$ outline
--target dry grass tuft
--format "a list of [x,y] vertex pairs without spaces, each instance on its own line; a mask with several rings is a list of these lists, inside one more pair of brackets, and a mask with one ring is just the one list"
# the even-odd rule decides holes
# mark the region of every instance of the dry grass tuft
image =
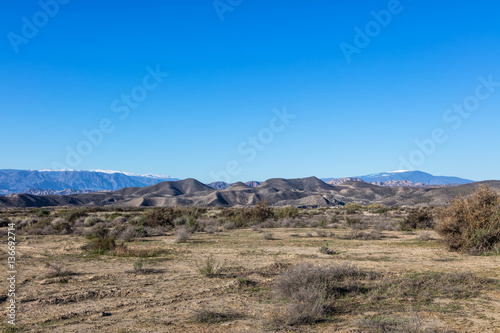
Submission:
[[49,270],[49,272],[44,276],[47,278],[66,277],[68,276],[75,275],[75,273],[71,271],[63,269],[63,266],[59,264],[51,264],[47,263],[46,266]]
[[192,233],[186,226],[182,225],[177,227],[176,227],[174,232],[176,237],[175,236],[174,242],[177,243],[184,243],[188,241],[192,234]]
[[319,248],[319,252],[323,254],[332,255],[339,254],[335,251],[330,249],[326,246],[324,245]]
[[124,244],[118,244],[112,252],[113,255],[120,257],[157,257],[157,256],[169,254],[170,252],[165,249],[155,247],[149,248],[131,248]]
[[283,273],[276,279],[273,290],[274,295],[277,300],[281,302],[285,301],[285,307],[276,312],[270,319],[268,324],[275,327],[292,326],[307,324],[311,324],[322,321],[331,310],[331,305],[336,296],[357,288],[357,284],[355,281],[366,275],[356,267],[350,264],[343,264],[331,267],[316,267],[305,263],[293,267]]
[[418,240],[423,241],[429,241],[434,240],[431,233],[427,231],[426,232],[422,232],[417,238]]
[[200,323],[213,324],[226,322],[241,318],[242,316],[241,314],[231,311],[219,311],[211,310],[203,308],[194,312],[192,317],[192,321],[196,323]]
[[215,257],[211,256],[210,256],[199,262],[196,263],[198,271],[200,274],[206,277],[211,278],[218,276],[225,265],[225,262],[218,261]]
[[411,312],[409,317],[397,317],[371,316],[356,321],[356,323],[361,332],[372,333],[388,332],[407,333],[437,333],[452,332],[450,331],[444,330],[437,328],[432,325],[426,325],[421,318],[418,313]]
[[263,239],[268,240],[272,240],[274,239],[273,234],[268,232],[266,232],[262,233],[262,235]]
[[348,233],[344,235],[339,236],[339,238],[343,239],[352,240],[377,240],[381,239],[384,235],[380,231],[375,229],[369,232],[365,232],[355,229],[353,229]]

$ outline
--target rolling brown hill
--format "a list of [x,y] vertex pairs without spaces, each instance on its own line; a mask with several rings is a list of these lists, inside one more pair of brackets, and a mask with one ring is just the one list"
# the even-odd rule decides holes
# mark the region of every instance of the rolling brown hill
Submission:
[[458,195],[466,195],[472,192],[481,184],[485,184],[500,192],[500,181],[488,181],[448,187],[392,187],[380,186],[360,181],[347,181],[337,185],[330,185],[315,177],[296,179],[285,179],[277,178],[268,180],[255,187],[251,187],[243,183],[236,183],[225,189],[214,189],[194,179],[187,179],[179,181],[168,181],[142,188],[135,187],[122,189],[117,191],[67,195],[46,195],[38,196],[27,194],[19,194],[8,197],[0,197],[0,207],[84,206],[130,206],[134,207],[145,206],[216,206],[223,207],[252,205],[265,200],[272,206],[292,205],[302,207],[321,207],[342,205],[348,202],[357,202],[361,204],[379,203],[389,206],[409,206],[442,205],[449,202]]

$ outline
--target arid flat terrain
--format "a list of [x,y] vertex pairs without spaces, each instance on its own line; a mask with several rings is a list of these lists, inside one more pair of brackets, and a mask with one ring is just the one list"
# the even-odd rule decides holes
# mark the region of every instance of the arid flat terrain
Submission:
[[[500,255],[475,256],[448,251],[435,231],[427,230],[398,230],[406,212],[402,210],[375,210],[363,209],[353,212],[337,208],[299,210],[297,216],[271,219],[245,226],[237,226],[221,209],[207,209],[199,213],[195,227],[181,240],[178,229],[147,228],[147,235],[136,234],[126,237],[112,230],[123,230],[122,224],[133,224],[145,211],[105,211],[87,212],[73,223],[71,233],[30,232],[38,222],[68,211],[3,211],[2,218],[22,224],[29,219],[36,220],[19,231],[17,250],[18,271],[17,284],[18,319],[16,329],[3,324],[4,332],[263,332],[267,331],[344,332],[500,332]],[[342,267],[348,273],[333,281],[332,294],[325,316],[313,323],[297,323],[287,316],[300,316],[302,309],[290,305],[290,300],[280,298],[280,285],[300,286],[300,277],[289,273],[298,267],[308,269]],[[88,249],[89,234],[104,227],[117,237],[115,249],[99,253]],[[1,306],[5,314],[6,286],[4,282],[0,287]],[[3,246],[0,250],[2,262],[6,262],[7,250]],[[6,271],[1,270],[0,279],[6,281]]]

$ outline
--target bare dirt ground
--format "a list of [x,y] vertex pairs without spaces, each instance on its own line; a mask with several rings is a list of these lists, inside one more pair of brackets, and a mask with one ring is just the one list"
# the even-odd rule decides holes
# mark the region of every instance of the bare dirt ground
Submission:
[[[273,282],[281,272],[292,265],[305,262],[323,266],[349,262],[363,269],[395,275],[424,271],[445,272],[470,271],[478,276],[496,280],[492,287],[486,288],[476,297],[456,300],[438,297],[433,303],[436,310],[423,309],[418,311],[419,320],[426,325],[457,332],[500,332],[500,256],[471,256],[446,251],[435,232],[431,232],[432,240],[426,241],[417,240],[421,232],[383,231],[384,237],[378,240],[354,240],[314,236],[314,228],[276,228],[264,230],[273,234],[266,240],[261,231],[249,229],[227,230],[213,234],[196,233],[185,243],[174,243],[174,234],[145,238],[126,244],[131,248],[153,248],[166,250],[156,257],[143,258],[144,272],[135,272],[133,267],[138,258],[90,254],[80,248],[89,241],[82,236],[72,235],[22,235],[17,246],[18,275],[17,288],[17,331],[40,332],[260,332],[272,330],[266,323],[277,306],[272,294]],[[414,310],[410,299],[400,304],[399,310],[382,309],[368,313],[340,313],[326,322],[292,328],[308,332],[362,332],[355,323],[361,318],[378,314],[399,317],[411,317]],[[198,323],[193,319],[194,312],[203,309],[234,313],[234,317],[212,324]],[[205,277],[197,269],[210,255],[221,264],[222,270],[214,277]],[[73,274],[65,277],[46,278],[49,270],[45,264],[58,264]],[[317,249],[324,244],[336,254],[323,254]],[[340,235],[348,232],[348,228],[324,229]],[[4,281],[0,286],[0,295],[6,295],[7,285]],[[6,250],[4,245],[0,252],[2,263],[6,261]],[[6,269],[1,269],[0,280],[6,281]],[[6,331],[16,331],[5,325],[0,327]],[[7,313],[3,302],[2,313]],[[4,314],[2,324],[8,320]]]

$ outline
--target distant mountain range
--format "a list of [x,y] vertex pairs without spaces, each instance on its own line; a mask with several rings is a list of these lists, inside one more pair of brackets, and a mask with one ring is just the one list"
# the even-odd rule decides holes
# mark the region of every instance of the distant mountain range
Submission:
[[[98,191],[86,190],[82,190],[68,189],[62,190],[42,189],[30,189],[23,192],[21,193],[36,195],[64,195],[79,194],[96,192]],[[15,194],[13,193],[8,193],[10,194],[6,194],[6,196],[11,196]],[[108,190],[103,190],[104,193]]]
[[409,181],[418,184],[418,183],[423,184],[430,186],[437,185],[456,185],[472,183],[475,181],[456,177],[442,176],[435,176],[431,174],[420,171],[395,171],[393,172],[389,172],[377,173],[359,177],[366,182],[373,183],[380,182],[382,183],[390,181]]
[[177,181],[167,181],[146,187],[132,187],[110,192],[97,192],[85,194],[57,195],[47,195],[17,194],[9,196],[0,196],[0,207],[33,207],[56,206],[124,206],[129,207],[174,206],[240,207],[254,205],[259,202],[266,201],[272,206],[322,207],[341,206],[349,202],[355,202],[366,205],[373,203],[379,203],[389,206],[434,206],[446,204],[458,195],[466,195],[471,193],[482,184],[486,184],[500,193],[500,181],[490,181],[454,186],[414,187],[391,187],[375,185],[361,181],[345,181],[341,184],[333,186],[313,177],[299,179],[285,179],[277,178],[268,180],[255,187],[251,187],[243,183],[239,182],[226,189],[214,189],[194,179],[188,179]]
[[[0,170],[0,195],[10,195],[18,193],[25,193],[35,195],[59,195],[80,194],[103,191],[112,191],[132,187],[146,187],[166,181],[176,181],[176,178],[151,174],[138,175],[119,171],[97,170],[86,171],[66,170],[7,170]],[[327,178],[322,180],[330,185],[339,185],[351,181],[365,182],[380,186],[395,187],[413,187],[446,186],[465,184],[474,182],[471,180],[454,177],[436,176],[420,171],[396,171],[390,172],[377,173],[364,176],[340,178]],[[206,185],[214,190],[225,190],[237,185],[237,187],[242,184],[248,187],[258,187],[263,183],[255,180],[244,183],[228,183],[218,181]]]
[[[228,183],[220,181],[216,181],[218,182],[214,182],[207,184],[206,185],[214,189],[226,189],[232,187],[232,186],[237,183]],[[262,182],[254,181],[250,181],[248,182],[242,183],[250,187],[256,187],[260,185],[261,183]]]
[[341,184],[345,181],[362,181],[376,185],[394,187],[415,187],[438,186],[452,186],[472,183],[475,181],[456,177],[442,176],[435,176],[431,174],[420,171],[412,171],[402,170],[400,171],[396,171],[377,173],[363,176],[342,178],[324,178],[322,180],[332,185],[336,185]]
[[[339,185],[349,181],[357,181],[370,183],[375,185],[393,187],[416,187],[439,186],[454,186],[464,184],[473,183],[473,180],[464,179],[456,177],[436,176],[420,171],[395,171],[371,174],[370,175],[353,177],[333,178],[322,178],[321,180],[331,185]],[[220,181],[207,184],[209,187],[220,190],[229,188],[235,183],[227,183]],[[245,184],[251,187],[258,187],[262,182],[254,181],[245,182]]]
[[5,169],[0,171],[0,194],[19,193],[46,194],[66,194],[83,193],[97,191],[112,191],[127,187],[141,187],[150,186],[165,181],[179,180],[168,176],[162,176],[150,174],[140,175],[116,171],[98,170],[86,171],[64,170],[17,170]]

